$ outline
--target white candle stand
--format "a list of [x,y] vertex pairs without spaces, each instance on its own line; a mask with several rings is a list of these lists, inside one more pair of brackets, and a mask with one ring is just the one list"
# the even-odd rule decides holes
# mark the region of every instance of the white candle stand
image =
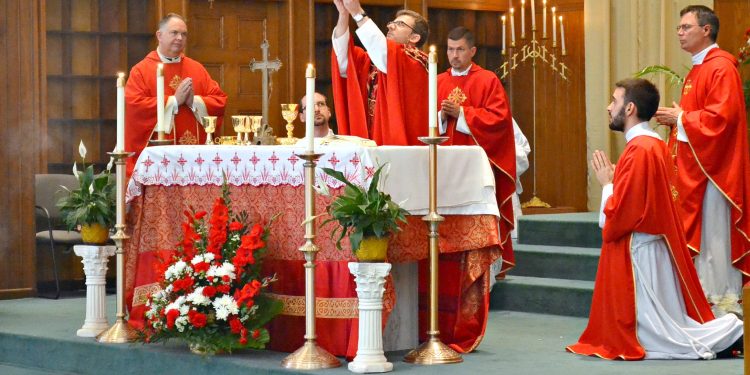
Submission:
[[391,269],[391,263],[366,263],[348,262],[349,271],[355,276],[357,294],[359,301],[358,347],[356,357],[348,365],[349,370],[356,373],[372,373],[389,372],[393,370],[393,364],[386,360],[383,350],[382,313],[385,278]]
[[86,314],[83,326],[75,333],[80,337],[95,337],[109,327],[106,315],[106,275],[109,257],[115,254],[116,246],[75,245],[74,250],[75,254],[81,257],[86,278]]

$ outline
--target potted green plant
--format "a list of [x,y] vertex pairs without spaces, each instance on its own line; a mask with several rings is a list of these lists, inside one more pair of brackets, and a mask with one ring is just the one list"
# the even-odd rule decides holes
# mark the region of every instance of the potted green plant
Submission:
[[326,174],[345,184],[344,192],[335,198],[327,208],[327,213],[331,216],[322,223],[336,222],[340,225],[331,232],[331,238],[336,238],[336,247],[341,250],[341,241],[348,235],[352,250],[359,261],[364,262],[382,262],[386,259],[388,241],[391,234],[400,231],[399,222],[406,222],[407,211],[393,201],[390,195],[383,192],[379,189],[380,176],[383,166],[380,166],[374,174],[368,189],[353,184],[345,177],[343,173],[329,168],[321,168]]
[[115,180],[111,175],[112,159],[106,169],[98,174],[95,174],[93,165],[85,165],[86,148],[82,141],[79,145],[79,153],[82,159],[83,171],[78,171],[76,162],[73,167],[73,173],[79,181],[79,187],[72,190],[62,186],[67,193],[57,203],[62,218],[69,230],[80,228],[82,238],[85,243],[100,244],[106,243],[110,229],[114,226],[116,213]]

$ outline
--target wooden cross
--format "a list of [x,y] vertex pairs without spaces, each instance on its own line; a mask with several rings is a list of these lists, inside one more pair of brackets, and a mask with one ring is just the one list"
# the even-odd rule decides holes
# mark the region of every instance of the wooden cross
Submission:
[[266,20],[263,21],[263,33],[264,37],[261,45],[262,53],[262,61],[257,61],[253,58],[249,65],[252,72],[253,71],[260,70],[262,75],[262,122],[263,126],[268,126],[269,100],[270,73],[277,71],[281,68],[282,64],[278,58],[270,61],[268,59],[269,44],[266,35]]

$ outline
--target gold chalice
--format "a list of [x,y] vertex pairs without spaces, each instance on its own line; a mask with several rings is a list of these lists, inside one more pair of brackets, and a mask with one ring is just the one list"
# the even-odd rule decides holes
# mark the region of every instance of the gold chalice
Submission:
[[217,116],[204,116],[202,119],[204,128],[207,134],[205,145],[214,145],[212,134],[216,131],[216,126]]
[[297,112],[298,104],[281,104],[282,112],[282,116],[287,122],[286,128],[287,132],[287,137],[278,139],[277,142],[283,145],[293,145],[297,143],[298,139],[293,136],[294,125],[293,122],[297,116]]
[[234,131],[237,133],[237,137],[236,144],[241,145],[242,143],[242,132],[244,132],[245,124],[245,116],[239,115],[235,115],[231,117],[232,119],[232,123]]

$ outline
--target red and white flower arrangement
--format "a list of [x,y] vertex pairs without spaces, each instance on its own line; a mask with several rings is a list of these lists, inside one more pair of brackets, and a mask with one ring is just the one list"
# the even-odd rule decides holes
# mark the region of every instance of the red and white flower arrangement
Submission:
[[162,261],[158,265],[162,290],[151,295],[147,303],[146,324],[143,333],[143,341],[155,342],[172,338],[181,338],[201,351],[209,354],[245,348],[263,349],[270,338],[264,326],[281,311],[281,302],[263,295],[262,290],[275,280],[275,276],[260,277],[261,260],[265,251],[270,224],[265,228],[258,224],[248,225],[246,213],[233,216],[228,188],[225,183],[222,196],[214,202],[210,215],[205,211],[185,211],[186,221],[182,223],[183,236],[174,251],[163,252]]

